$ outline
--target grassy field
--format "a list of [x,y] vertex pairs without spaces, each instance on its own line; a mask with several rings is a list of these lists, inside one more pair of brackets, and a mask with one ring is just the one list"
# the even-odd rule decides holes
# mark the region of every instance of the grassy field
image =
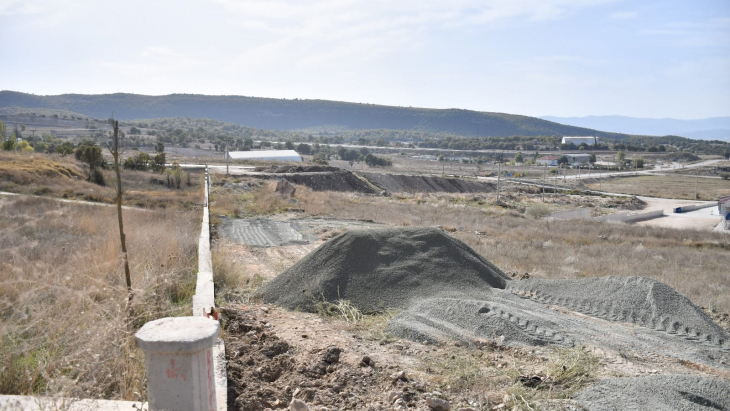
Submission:
[[[0,191],[103,203],[116,203],[116,178],[112,169],[103,170],[107,186],[102,186],[86,181],[88,173],[83,164],[77,161],[71,156],[61,157],[57,155],[0,153]],[[193,209],[196,203],[203,203],[202,176],[200,172],[185,173],[179,189],[167,187],[164,183],[167,177],[163,174],[140,171],[123,170],[122,175],[125,205],[148,208],[160,208]]]
[[[527,211],[499,207],[488,201],[468,201],[448,196],[377,197],[349,193],[317,192],[298,186],[294,206],[290,200],[268,192],[270,188],[262,187],[246,195],[243,203],[213,196],[211,201],[212,213],[225,213],[227,207],[238,206],[242,215],[265,215],[279,212],[293,206],[304,210],[304,215],[369,220],[399,226],[442,226],[453,235],[467,243],[479,253],[505,271],[528,272],[539,278],[574,278],[613,275],[650,277],[669,284],[697,304],[730,313],[730,278],[726,275],[730,263],[730,236],[717,233],[588,222],[582,220],[554,221],[537,220],[526,216]],[[221,206],[216,212],[215,203]]]
[[[683,176],[668,175],[666,176],[643,176],[615,178],[604,180],[601,185],[603,191],[667,198],[694,200],[696,183],[699,200],[715,200],[721,196],[730,194],[730,181],[726,180],[705,178],[695,178]],[[587,186],[592,189],[598,189],[600,184],[592,183]]]
[[39,197],[13,196],[0,198],[0,365],[0,394],[20,394],[61,395],[71,397],[135,400],[145,399],[144,358],[133,342],[133,333],[147,321],[167,316],[188,315],[194,291],[200,216],[198,211],[163,210],[128,210],[124,214],[134,297],[129,316],[125,311],[126,293],[115,208],[64,203]]

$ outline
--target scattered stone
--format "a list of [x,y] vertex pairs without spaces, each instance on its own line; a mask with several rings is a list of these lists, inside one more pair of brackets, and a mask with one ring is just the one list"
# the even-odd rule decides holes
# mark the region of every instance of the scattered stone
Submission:
[[387,396],[387,401],[390,405],[391,404],[396,400],[401,398],[401,396],[398,392],[394,391],[390,391]]
[[431,397],[426,397],[426,403],[429,408],[435,411],[450,411],[450,405],[448,401],[437,398]]
[[374,369],[375,364],[373,360],[368,356],[363,356],[360,362],[360,366],[367,367],[373,367]]
[[401,371],[390,376],[394,383],[398,381],[402,381],[407,382],[408,380],[405,371]]
[[289,407],[290,411],[309,411],[309,408],[307,404],[303,401],[297,399],[293,399],[290,404]]
[[331,346],[332,347],[328,347],[326,352],[322,360],[330,364],[334,364],[338,362],[339,362],[339,358],[340,354],[343,350],[337,347]]
[[457,411],[479,411],[475,408],[470,407],[467,407],[463,408],[458,408]]

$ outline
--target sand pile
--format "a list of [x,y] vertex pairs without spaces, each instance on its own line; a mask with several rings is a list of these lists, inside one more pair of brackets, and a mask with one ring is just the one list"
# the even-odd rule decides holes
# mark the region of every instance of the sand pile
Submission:
[[449,236],[439,228],[397,228],[399,229],[357,230],[347,232],[335,237],[312,252],[286,271],[261,288],[260,294],[266,302],[280,305],[290,309],[313,311],[317,301],[348,300],[364,312],[378,311],[389,308],[405,308],[417,301],[434,297],[451,297],[484,299],[493,288],[503,289],[510,280],[503,272],[480,256],[464,243]]
[[608,379],[600,382],[595,386],[587,389],[578,394],[576,398],[580,404],[590,411],[611,411],[616,410],[639,411],[647,410],[660,411],[707,411],[730,410],[730,382],[703,377],[687,375],[658,375],[656,376]]
[[510,283],[508,290],[518,295],[549,305],[558,305],[587,315],[612,321],[629,322],[645,327],[681,335],[700,342],[724,345],[730,340],[730,335],[700,309],[668,285],[646,277],[624,277],[611,276],[607,277],[568,280],[546,280],[534,279]]

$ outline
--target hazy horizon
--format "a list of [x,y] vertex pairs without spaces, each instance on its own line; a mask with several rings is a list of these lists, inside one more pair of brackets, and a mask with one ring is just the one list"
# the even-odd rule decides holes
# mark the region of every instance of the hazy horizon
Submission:
[[210,0],[150,3],[136,0],[112,7],[92,1],[0,0],[0,45],[4,51],[0,71],[0,88],[42,95],[130,93],[156,96],[177,93],[331,100],[407,107],[454,108],[535,116],[577,117],[614,115],[656,119],[668,118],[686,120],[730,116],[730,2],[711,0],[696,4],[652,0],[639,4],[616,0],[556,0],[423,2],[411,0],[395,3],[363,0],[295,2],[291,0]]

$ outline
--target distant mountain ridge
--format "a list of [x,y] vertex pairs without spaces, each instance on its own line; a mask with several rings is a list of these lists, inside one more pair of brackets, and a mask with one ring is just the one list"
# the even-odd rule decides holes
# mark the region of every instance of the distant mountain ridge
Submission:
[[161,96],[151,96],[131,94],[111,94],[97,95],[67,94],[52,96],[43,96],[11,91],[0,91],[0,107],[15,107],[57,109],[67,110],[98,118],[108,118],[113,114],[115,118],[122,120],[174,117],[208,118],[257,128],[275,130],[297,130],[327,126],[344,127],[355,130],[368,129],[416,130],[451,133],[470,137],[505,136],[519,135],[524,136],[554,135],[563,136],[581,136],[590,135],[621,139],[629,136],[561,124],[533,117],[500,113],[494,113],[457,109],[430,109],[341,102],[322,100],[294,100],[236,96],[216,96],[181,94]]
[[620,133],[639,135],[674,135],[697,139],[730,141],[730,117],[718,117],[694,120],[683,120],[667,118],[660,119],[640,118],[621,116],[602,116],[568,117],[545,116],[541,119],[579,127],[595,128]]

